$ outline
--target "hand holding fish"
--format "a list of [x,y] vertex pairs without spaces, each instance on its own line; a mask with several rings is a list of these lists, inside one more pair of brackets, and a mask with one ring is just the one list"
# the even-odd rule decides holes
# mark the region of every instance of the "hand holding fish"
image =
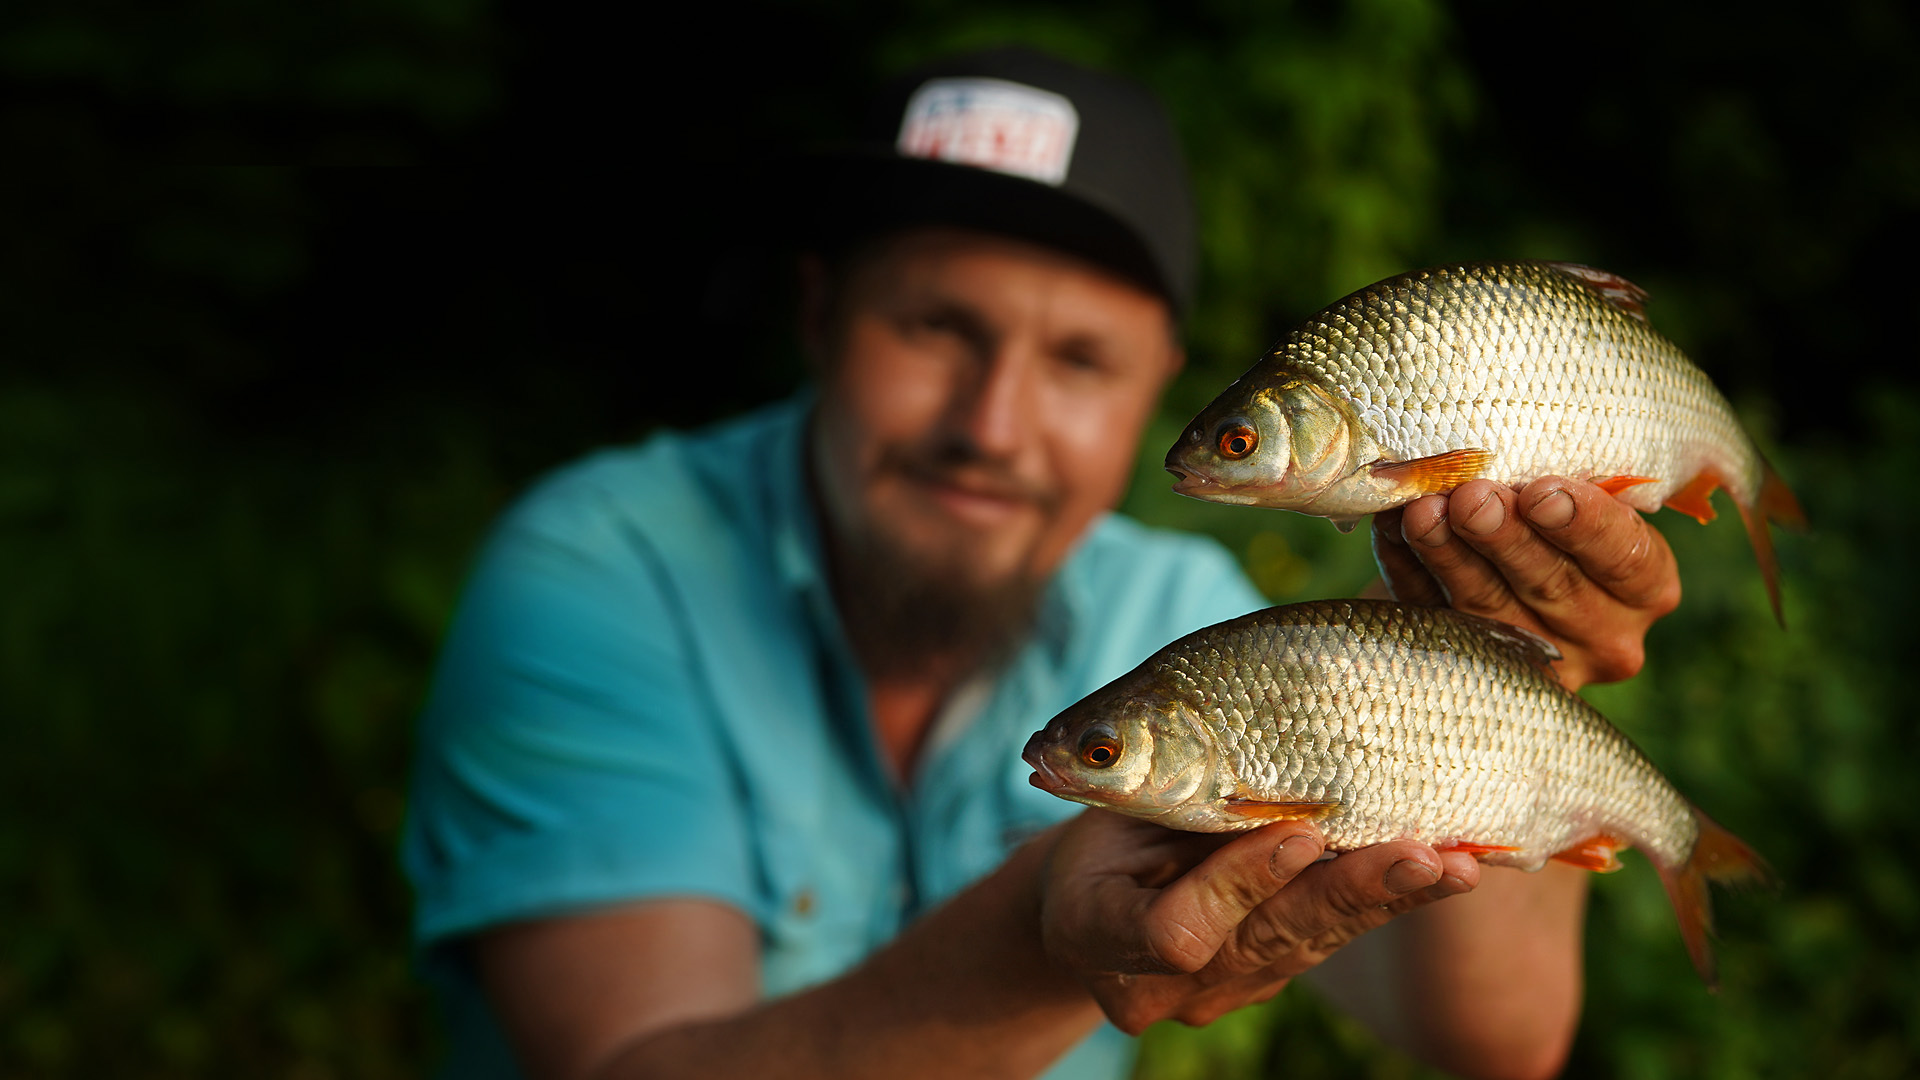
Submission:
[[1049,861],[1042,902],[1042,935],[1049,957],[1079,978],[1115,1025],[1134,1035],[1161,1018],[1202,1025],[1240,1007],[1267,999],[1360,935],[1436,900],[1471,891],[1479,881],[1480,865],[1466,852],[1439,852],[1424,844],[1404,841],[1381,844],[1319,862],[1326,838],[1309,822],[1288,822],[1234,835],[1177,832],[1108,812],[1091,811],[1072,821],[1060,837]]
[[1444,605],[1532,630],[1552,640],[1566,657],[1554,666],[1568,688],[1629,678],[1641,668],[1647,628],[1676,607],[1681,596],[1677,564],[1665,539],[1640,514],[1596,485],[1549,476],[1516,489],[1482,480],[1465,484],[1448,495],[1431,495],[1374,516],[1372,546],[1392,598],[1429,607]]

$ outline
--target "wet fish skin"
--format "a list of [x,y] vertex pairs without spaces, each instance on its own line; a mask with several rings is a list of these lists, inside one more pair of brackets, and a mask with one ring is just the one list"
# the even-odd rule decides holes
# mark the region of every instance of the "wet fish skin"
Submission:
[[1347,530],[1362,517],[1481,477],[1516,487],[1550,474],[1597,481],[1643,512],[1667,505],[1707,522],[1714,517],[1709,494],[1724,487],[1740,511],[1778,614],[1777,572],[1767,522],[1804,526],[1804,514],[1706,375],[1646,321],[1644,291],[1617,275],[1576,264],[1514,261],[1458,264],[1405,273],[1356,291],[1300,324],[1191,422],[1165,457],[1177,492],[1212,501],[1279,508],[1326,517]]
[[1484,862],[1535,871],[1554,858],[1597,870],[1617,869],[1616,850],[1638,846],[1661,872],[1697,968],[1712,983],[1706,881],[1754,877],[1762,867],[1749,848],[1695,809],[1617,729],[1552,676],[1553,645],[1523,630],[1448,609],[1355,600],[1297,604],[1260,611],[1189,634],[1057,716],[1029,740],[1023,756],[1035,769],[1034,784],[1058,796],[1191,831],[1235,831],[1288,819],[1314,820],[1335,852],[1403,839],[1471,851]]

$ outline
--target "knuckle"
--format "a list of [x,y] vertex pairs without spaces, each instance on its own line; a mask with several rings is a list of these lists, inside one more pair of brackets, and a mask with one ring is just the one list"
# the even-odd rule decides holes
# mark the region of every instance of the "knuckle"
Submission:
[[1666,573],[1661,576],[1659,583],[1647,596],[1642,606],[1653,614],[1655,618],[1664,617],[1677,609],[1681,599],[1681,584],[1677,573]]
[[1562,556],[1554,559],[1533,585],[1533,591],[1545,604],[1557,606],[1572,602],[1584,591],[1585,582],[1572,561]]
[[1274,919],[1254,918],[1243,924],[1232,945],[1235,956],[1246,967],[1264,966],[1291,952],[1298,946],[1298,937],[1286,926]]
[[1638,673],[1644,663],[1645,656],[1644,643],[1637,637],[1607,639],[1589,648],[1591,666],[1595,681],[1619,681],[1629,678]]
[[1456,609],[1476,614],[1493,615],[1505,609],[1509,594],[1503,582],[1497,582],[1484,575],[1476,574],[1460,574],[1451,579],[1442,578],[1442,585],[1449,602]]
[[1207,945],[1201,937],[1183,923],[1170,922],[1151,925],[1145,938],[1150,960],[1166,971],[1189,974],[1199,971],[1211,960],[1216,949]]
[[[1373,913],[1377,913],[1384,898],[1371,897],[1347,890],[1340,890],[1328,895],[1326,902],[1329,911],[1342,923],[1364,918]],[[1337,925],[1327,933],[1340,933],[1341,927]],[[1312,940],[1317,942],[1321,938],[1317,937]]]
[[1118,1028],[1130,1036],[1138,1036],[1160,1018],[1158,1011],[1151,1008],[1144,1002],[1130,996],[1125,996],[1110,1004],[1106,1004],[1104,1009],[1110,1021]]
[[1172,1018],[1187,1027],[1203,1027],[1210,1024],[1226,1011],[1212,1004],[1188,1006],[1179,1010]]

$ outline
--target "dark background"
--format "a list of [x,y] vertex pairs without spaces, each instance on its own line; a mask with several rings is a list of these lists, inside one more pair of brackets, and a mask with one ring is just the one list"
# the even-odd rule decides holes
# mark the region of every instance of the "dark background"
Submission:
[[[1312,520],[1176,501],[1152,464],[1180,425],[1290,323],[1366,282],[1422,264],[1494,256],[1566,258],[1615,270],[1651,291],[1650,318],[1717,379],[1807,505],[1814,532],[1780,539],[1791,630],[1774,629],[1739,529],[1657,515],[1679,553],[1688,599],[1654,634],[1644,676],[1591,694],[1692,797],[1772,859],[1780,888],[1722,899],[1723,992],[1709,998],[1693,978],[1653,874],[1640,859],[1598,885],[1589,932],[1589,1003],[1573,1076],[1902,1076],[1920,1068],[1909,692],[1911,486],[1920,416],[1910,341],[1920,146],[1913,16],[1899,3],[1586,6],[1553,16],[1525,4],[1352,3],[760,3],[649,18],[569,5],[428,0],[271,12],[216,0],[168,6],[14,6],[0,23],[0,136],[11,165],[0,191],[0,716],[0,1076],[403,1076],[426,1069],[436,1038],[404,952],[408,899],[393,862],[412,719],[468,556],[493,515],[536,474],[592,447],[737,411],[797,385],[780,222],[794,195],[788,154],[842,133],[876,78],[952,48],[1020,40],[1141,79],[1166,98],[1186,141],[1202,213],[1202,298],[1186,330],[1192,360],[1146,443],[1130,513],[1220,535],[1276,600],[1352,592],[1368,577],[1366,545]],[[1154,1031],[1142,1067],[1147,1076],[1420,1075],[1299,992],[1203,1031]]]

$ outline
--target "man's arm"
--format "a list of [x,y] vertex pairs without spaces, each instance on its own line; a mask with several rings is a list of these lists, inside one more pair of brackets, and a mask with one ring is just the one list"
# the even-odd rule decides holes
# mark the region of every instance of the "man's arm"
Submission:
[[1347,942],[1395,917],[1472,888],[1479,871],[1472,858],[1411,843],[1386,844],[1320,863],[1321,835],[1309,825],[1284,824],[1234,836],[1181,833],[1091,810],[1023,847],[998,871],[929,914],[853,972],[807,991],[756,1004],[757,934],[745,918],[723,905],[702,901],[663,901],[504,928],[478,936],[472,944],[483,984],[528,1072],[537,1077],[813,1076],[1026,1077],[1042,1071],[1095,1026],[1103,1009],[1130,1032],[1167,1017],[1198,1024],[1271,995]]
[[[1629,677],[1641,666],[1646,629],[1678,605],[1679,583],[1674,559],[1663,538],[1639,514],[1591,484],[1546,477],[1517,492],[1482,480],[1375,517],[1374,547],[1389,589],[1401,601],[1451,606],[1536,630],[1557,642],[1566,657],[1555,667],[1568,687]],[[1582,987],[1581,936],[1589,871],[1552,863],[1536,874],[1489,867],[1474,894],[1403,918],[1336,957],[1314,975],[1317,986],[1387,1039],[1446,1069],[1490,1075],[1543,1076],[1558,1072],[1577,1026]]]

